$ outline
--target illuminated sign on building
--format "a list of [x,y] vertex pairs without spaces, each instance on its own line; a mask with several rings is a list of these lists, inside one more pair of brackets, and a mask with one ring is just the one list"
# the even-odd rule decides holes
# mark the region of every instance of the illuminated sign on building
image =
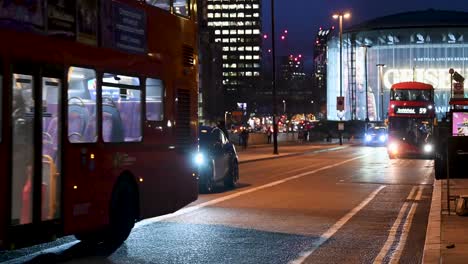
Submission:
[[[450,90],[450,74],[448,73],[448,69],[444,68],[440,69],[434,68],[418,68],[412,69],[404,68],[402,69],[388,69],[384,72],[383,81],[385,89],[390,89],[393,84],[401,82],[410,81],[416,81],[426,83],[433,85],[437,89],[446,90]],[[463,74],[461,75],[468,76],[468,68]],[[460,68],[455,70],[460,73],[463,72]]]

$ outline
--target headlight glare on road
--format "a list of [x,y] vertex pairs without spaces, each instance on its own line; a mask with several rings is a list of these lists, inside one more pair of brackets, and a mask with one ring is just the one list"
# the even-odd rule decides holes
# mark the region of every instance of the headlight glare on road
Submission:
[[194,158],[195,164],[199,165],[199,166],[203,164],[204,163],[204,159],[205,159],[203,154],[199,152],[197,153],[196,153]]
[[425,144],[424,147],[424,151],[425,153],[429,153],[432,152],[433,148],[434,147],[430,144]]

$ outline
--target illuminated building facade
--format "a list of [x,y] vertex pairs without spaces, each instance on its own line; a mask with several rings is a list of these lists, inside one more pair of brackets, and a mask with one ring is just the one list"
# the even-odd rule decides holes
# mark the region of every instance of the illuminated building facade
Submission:
[[[367,73],[369,117],[371,121],[384,119],[388,108],[389,90],[392,84],[405,81],[417,81],[432,84],[435,89],[435,103],[436,113],[439,120],[448,110],[448,102],[450,98],[450,76],[448,72],[451,67],[464,76],[468,76],[468,38],[468,20],[466,20],[468,13],[462,12],[429,10],[403,13],[379,18],[345,29],[343,37],[343,94],[345,98],[345,120],[355,119],[364,120],[366,116],[366,101],[365,54],[367,50]],[[339,94],[339,36],[333,36],[328,43],[327,90],[327,119],[338,120],[336,108],[336,98]],[[465,88],[465,98],[468,93]]]
[[243,108],[250,107],[252,101],[255,94],[256,85],[260,84],[261,38],[261,0],[205,0],[206,6],[207,27],[214,29],[214,41],[222,45],[222,71],[223,78],[222,83],[225,94],[225,104],[226,110],[248,110]]
[[313,56],[314,62],[314,74],[313,78],[314,83],[313,100],[313,112],[318,114],[319,118],[322,118],[326,116],[327,92],[327,44],[330,36],[335,27],[330,28],[332,29],[326,29],[320,28],[317,34],[315,43],[314,48]]

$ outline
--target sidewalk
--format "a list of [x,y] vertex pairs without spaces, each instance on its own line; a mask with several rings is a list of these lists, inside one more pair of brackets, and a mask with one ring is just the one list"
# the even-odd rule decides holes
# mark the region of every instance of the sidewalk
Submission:
[[[424,252],[423,263],[468,263],[468,216],[459,216],[455,214],[455,202],[451,200],[450,207],[450,215],[448,214],[447,193],[447,180],[439,180],[434,183],[433,197],[428,222],[428,226],[426,236],[426,240]],[[450,196],[468,195],[468,179],[450,179]]]
[[341,147],[336,139],[335,141],[331,142],[306,142],[302,143],[296,142],[283,142],[278,145],[278,150],[279,154],[273,154],[273,144],[266,144],[250,146],[246,149],[242,149],[242,147],[236,146],[239,158],[239,163],[245,163],[263,160],[273,159],[278,158],[290,156],[301,155],[305,153],[317,151],[329,151],[333,150],[347,147],[355,142],[351,141],[343,141],[343,145]]

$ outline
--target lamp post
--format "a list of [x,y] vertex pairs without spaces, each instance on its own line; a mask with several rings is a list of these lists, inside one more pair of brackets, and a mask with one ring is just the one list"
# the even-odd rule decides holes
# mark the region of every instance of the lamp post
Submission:
[[377,64],[376,66],[378,67],[379,71],[379,82],[378,80],[379,85],[379,89],[378,89],[380,93],[381,101],[380,99],[381,109],[381,121],[383,121],[385,116],[384,113],[384,104],[383,93],[384,95],[383,88],[383,82],[382,84],[383,78],[383,69],[385,66],[385,64]]
[[278,133],[278,126],[276,118],[277,114],[276,97],[276,58],[275,53],[276,55],[275,42],[276,42],[275,35],[275,23],[274,0],[271,0],[271,14],[272,38],[272,70],[273,74],[272,79],[272,104],[273,110],[272,108],[273,115],[272,113],[273,119],[273,154],[277,155],[278,153],[279,155],[278,148],[278,143],[277,139]]
[[[343,84],[342,67],[342,53],[343,39],[342,35],[343,31],[343,18],[347,19],[348,18],[350,17],[350,13],[346,13],[340,12],[333,15],[334,20],[335,19],[339,19],[339,33],[340,61],[340,88],[340,97],[342,97]],[[342,145],[342,133],[340,129],[339,134],[339,144]],[[343,117],[343,115],[339,115],[340,121],[341,121]]]
[[[342,69],[342,53],[343,39],[342,35],[343,31],[343,18],[347,19],[350,17],[350,13],[337,12],[339,13],[335,13],[332,17],[335,19],[339,19],[339,37],[340,57],[340,82],[340,97],[342,97],[343,84]],[[342,118],[343,117],[340,117],[340,121]]]
[[282,100],[283,104],[283,112],[285,115],[286,111],[286,101],[284,100]]

